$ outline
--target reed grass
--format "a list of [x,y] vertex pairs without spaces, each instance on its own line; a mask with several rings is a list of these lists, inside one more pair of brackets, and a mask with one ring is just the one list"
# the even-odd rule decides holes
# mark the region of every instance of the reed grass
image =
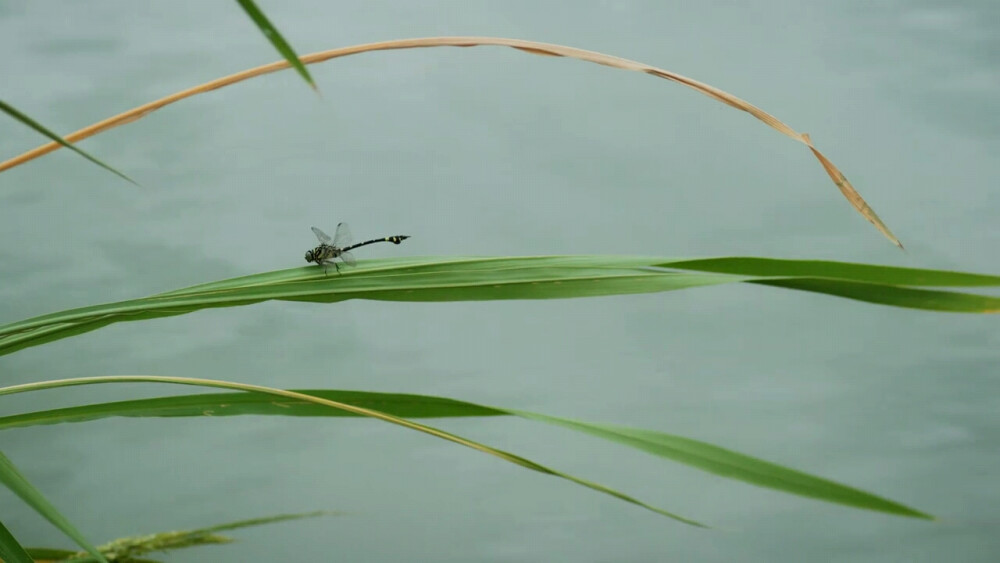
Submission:
[[[464,257],[373,260],[341,275],[325,276],[316,268],[294,268],[217,281],[146,297],[56,312],[0,326],[0,356],[91,331],[116,322],[150,320],[213,308],[244,306],[270,300],[332,304],[349,299],[422,302],[576,298],[659,292],[731,283],[747,283],[831,295],[870,303],[930,311],[980,313],[1000,312],[1000,298],[951,289],[1000,286],[999,276],[836,262],[742,257],[692,259],[616,256],[547,256],[539,257]],[[225,389],[229,392],[98,403],[0,416],[0,432],[42,424],[76,423],[110,417],[216,417],[252,415],[334,417],[353,416],[379,420],[442,439],[543,474],[554,476],[697,527],[702,524],[591,481],[561,472],[526,458],[409,419],[416,418],[465,417],[519,417],[572,430],[731,479],[818,500],[901,516],[933,520],[929,514],[871,493],[704,442],[658,431],[587,422],[510,408],[481,405],[444,397],[327,389],[289,390],[217,380],[144,375],[42,381],[0,388],[0,396],[82,385],[145,382]],[[53,141],[0,163],[1,172],[65,147],[130,181],[129,177],[71,144],[135,120],[175,102],[292,66],[318,92],[306,66],[355,54],[413,48],[499,46],[537,55],[572,58],[618,69],[643,73],[677,83],[748,114],[808,148],[849,203],[895,245],[903,247],[840,170],[803,134],[751,103],[718,88],[668,70],[611,55],[560,45],[517,39],[469,36],[402,39],[332,49],[300,57],[252,0],[236,0],[285,60],[242,71],[160,98],[61,137],[7,103],[0,101],[0,110]],[[0,558],[7,563],[52,559],[145,561],[138,557],[150,551],[229,541],[215,532],[307,515],[292,515],[243,521],[223,526],[121,539],[95,548],[1,452],[0,482],[87,551],[24,549],[0,522]]]
[[311,266],[267,272],[204,284],[147,297],[56,312],[0,326],[0,356],[29,347],[89,332],[117,322],[146,320],[185,314],[205,309],[244,306],[271,300],[322,303],[335,303],[351,299],[428,302],[579,298],[660,292],[732,283],[749,283],[824,294],[885,305],[942,312],[993,313],[1000,311],[1000,297],[926,288],[932,287],[984,287],[1000,285],[999,276],[821,261],[794,261],[739,257],[700,260],[598,255],[584,256],[405,258],[363,261],[345,273],[326,274],[321,268]]

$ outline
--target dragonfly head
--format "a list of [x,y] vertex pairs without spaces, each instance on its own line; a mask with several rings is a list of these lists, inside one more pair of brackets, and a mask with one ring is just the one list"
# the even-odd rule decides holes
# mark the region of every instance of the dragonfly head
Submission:
[[305,260],[308,262],[313,262],[315,258],[314,251],[312,250],[308,250],[305,254]]

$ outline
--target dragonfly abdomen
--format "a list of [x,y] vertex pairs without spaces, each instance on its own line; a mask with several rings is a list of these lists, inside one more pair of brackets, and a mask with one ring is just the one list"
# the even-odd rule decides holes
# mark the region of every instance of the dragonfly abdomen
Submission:
[[390,242],[398,245],[404,240],[411,237],[407,235],[398,235],[381,238],[373,239],[352,245],[341,250],[348,251],[363,246],[375,243],[384,242]]

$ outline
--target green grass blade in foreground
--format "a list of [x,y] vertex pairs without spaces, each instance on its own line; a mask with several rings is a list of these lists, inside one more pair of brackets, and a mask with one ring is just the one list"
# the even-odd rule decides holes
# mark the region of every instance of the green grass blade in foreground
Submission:
[[935,287],[977,287],[1000,286],[1000,276],[977,274],[953,271],[909,268],[870,264],[817,260],[804,260],[752,257],[718,257],[699,259],[673,260],[662,263],[663,267],[686,270],[734,274],[744,276],[794,278],[819,278],[902,286]]
[[0,561],[7,563],[34,563],[34,560],[27,552],[17,541],[17,540],[3,524],[0,520]]
[[363,416],[374,418],[433,436],[488,454],[517,465],[545,474],[558,477],[611,496],[687,524],[699,527],[706,527],[698,522],[653,506],[611,488],[558,471],[519,456],[425,425],[377,411],[291,391],[225,381],[190,378],[136,375],[132,376],[112,376],[69,379],[23,384],[0,388],[0,396],[39,390],[86,385],[130,382],[159,383],[218,388],[267,394],[273,396],[308,402],[354,413]]
[[131,183],[138,185],[135,181],[123,173],[94,157],[70,143],[58,135],[2,100],[0,100],[0,109],[18,121],[30,128],[78,154],[88,160],[115,174]]
[[890,286],[885,285],[822,279],[792,279],[761,280],[749,282],[757,284],[830,295],[882,305],[941,312],[964,313],[1000,313],[1000,298],[991,296]]
[[318,90],[316,85],[310,74],[292,47],[283,37],[256,4],[251,0],[236,0],[239,4],[272,44],[283,58],[292,66],[311,88]]
[[[788,493],[859,508],[912,517],[931,518],[926,514],[900,504],[857,489],[706,443],[665,433],[577,421],[524,411],[485,406],[441,397],[405,394],[328,390],[294,390],[294,392],[367,408],[375,408],[384,413],[407,418],[464,416],[471,417],[512,415],[560,426],[612,441],[728,478]],[[215,393],[145,399],[88,405],[0,417],[0,430],[37,425],[87,421],[110,417],[167,417],[265,415],[294,416],[359,416],[354,413],[331,409],[303,401],[277,400],[273,396],[259,393]]]
[[[252,392],[183,395],[103,403],[41,411],[0,417],[0,431],[42,425],[90,421],[113,417],[147,418],[152,417],[186,417],[207,416],[216,417],[254,415],[284,415],[302,417],[358,417],[362,415],[310,402],[276,397],[272,395]],[[447,398],[412,394],[312,389],[296,389],[291,391],[358,407],[371,409],[402,418],[432,418],[510,416],[508,411]]]
[[934,517],[901,504],[855,488],[700,441],[660,432],[603,424],[590,423],[524,411],[510,410],[512,414],[525,418],[557,425],[629,446],[657,456],[683,463],[723,477],[739,480],[759,486],[848,506],[903,516],[930,519]]
[[261,274],[217,282],[144,298],[75,309],[41,316],[0,327],[0,356],[27,347],[87,332],[115,322],[145,320],[183,314],[207,308],[240,306],[271,300],[330,303],[353,299],[363,299],[430,302],[517,299],[548,299],[655,292],[737,281],[744,279],[726,274],[693,272],[676,273],[650,267],[657,259],[623,257],[531,257],[527,258],[468,258],[383,260],[369,261],[342,274],[325,276],[321,268],[306,267]]
[[102,563],[107,563],[106,559],[81,534],[20,472],[4,454],[0,451],[0,481],[9,489],[37,512]]
[[[777,272],[790,265],[764,259],[716,259],[714,267],[725,268],[726,272],[667,270],[674,267],[711,267],[689,260],[620,256],[543,256],[535,257],[457,258],[415,258],[367,261],[341,274],[325,276],[320,268],[304,267],[263,273],[199,285],[148,297],[57,312],[0,326],[0,355],[96,329],[116,322],[145,320],[185,314],[203,309],[240,306],[271,300],[331,303],[352,299],[420,302],[574,298],[649,293],[736,282],[766,284],[900,307],[948,312],[989,313],[1000,311],[1000,297],[912,288],[903,285],[931,282],[960,286],[1000,285],[1000,277],[931,270],[908,269],[816,261],[792,261],[797,275],[759,275],[762,262]],[[869,282],[880,278],[893,280],[893,284]]]

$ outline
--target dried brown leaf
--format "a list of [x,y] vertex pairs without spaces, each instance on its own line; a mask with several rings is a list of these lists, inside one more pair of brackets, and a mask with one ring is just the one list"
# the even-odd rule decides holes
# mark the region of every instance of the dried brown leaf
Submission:
[[[891,241],[902,249],[902,245],[845,177],[812,143],[808,135],[800,133],[761,109],[727,92],[685,76],[638,62],[601,53],[565,46],[525,40],[489,37],[429,37],[397,40],[351,46],[304,55],[299,59],[307,65],[345,56],[375,51],[445,46],[467,47],[488,45],[509,47],[532,54],[573,58],[615,68],[641,72],[682,84],[716,100],[752,115],[774,129],[806,145],[819,161],[852,206]],[[266,74],[289,68],[288,61],[279,61],[220,78],[168,96],[114,116],[64,136],[69,142],[75,142],[142,117],[153,111],[183,99]],[[0,172],[12,168],[60,148],[59,143],[51,142],[0,163]]]

